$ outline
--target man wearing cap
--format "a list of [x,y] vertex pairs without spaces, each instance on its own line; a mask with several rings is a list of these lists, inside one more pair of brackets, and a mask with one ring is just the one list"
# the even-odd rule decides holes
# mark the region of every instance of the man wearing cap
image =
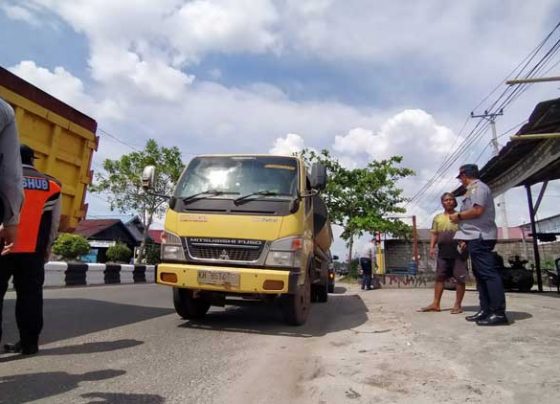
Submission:
[[460,245],[467,248],[471,259],[479,293],[480,309],[476,314],[466,317],[467,321],[472,321],[481,326],[508,325],[508,321],[505,313],[506,303],[504,289],[500,275],[496,269],[492,252],[497,240],[497,228],[495,222],[495,210],[493,198],[489,187],[478,179],[479,175],[477,164],[467,164],[460,167],[458,178],[466,189],[460,212],[450,215],[450,221],[459,224],[459,229],[455,235],[455,239],[460,240]]
[[3,255],[7,254],[13,246],[16,239],[20,211],[23,200],[22,173],[21,163],[19,149],[19,143],[14,112],[11,106],[0,97],[0,254]]
[[23,184],[25,195],[25,200],[21,211],[18,237],[9,254],[0,257],[0,328],[1,320],[2,302],[7,289],[9,279],[12,275],[16,296],[16,320],[20,336],[20,341],[14,344],[8,344],[4,346],[6,352],[19,352],[25,355],[31,355],[38,352],[38,340],[43,324],[43,303],[42,288],[44,280],[44,265],[57,232],[60,219],[61,203],[61,188],[60,183],[51,177],[40,172],[33,166],[34,152],[31,148],[25,145],[21,145],[20,150],[21,160],[23,164]]

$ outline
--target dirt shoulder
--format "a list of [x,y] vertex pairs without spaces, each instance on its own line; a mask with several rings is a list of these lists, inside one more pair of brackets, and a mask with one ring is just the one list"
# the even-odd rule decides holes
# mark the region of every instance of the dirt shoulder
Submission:
[[555,403],[560,401],[560,375],[558,371],[560,336],[560,301],[557,294],[508,294],[508,314],[513,324],[507,327],[480,327],[466,321],[463,317],[477,310],[477,292],[468,291],[464,302],[465,314],[450,315],[454,291],[445,291],[441,313],[417,313],[416,309],[429,303],[432,297],[431,289],[386,289],[362,291],[354,285],[344,284],[337,289],[341,293],[332,295],[327,305],[315,305],[309,324],[301,328],[299,337],[276,335],[255,339],[256,351],[241,359],[243,370],[229,387],[227,395],[230,402],[373,403],[383,402],[400,403],[478,402],[493,403]]

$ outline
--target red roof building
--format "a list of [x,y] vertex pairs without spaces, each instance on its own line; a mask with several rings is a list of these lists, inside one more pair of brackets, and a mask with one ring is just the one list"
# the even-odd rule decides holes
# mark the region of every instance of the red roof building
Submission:
[[148,230],[148,234],[151,239],[152,239],[154,243],[159,244],[161,244],[161,236],[163,232],[163,230],[162,229],[159,229],[155,230]]

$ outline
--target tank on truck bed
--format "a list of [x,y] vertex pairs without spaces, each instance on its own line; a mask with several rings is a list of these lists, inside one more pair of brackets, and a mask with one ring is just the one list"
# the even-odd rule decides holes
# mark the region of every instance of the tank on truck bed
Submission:
[[39,158],[34,164],[41,171],[53,176],[62,182],[62,213],[60,231],[72,231],[86,214],[87,210],[85,199],[87,185],[91,183],[92,177],[91,164],[93,152],[97,150],[98,140],[96,134],[97,124],[95,120],[36,87],[0,66],[0,96],[12,105],[16,114],[16,121],[21,142],[33,148]]

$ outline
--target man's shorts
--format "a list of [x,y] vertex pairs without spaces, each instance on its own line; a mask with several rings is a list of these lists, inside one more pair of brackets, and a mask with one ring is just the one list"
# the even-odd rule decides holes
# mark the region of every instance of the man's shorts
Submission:
[[466,260],[459,258],[447,258],[437,257],[436,278],[437,281],[444,281],[452,277],[459,283],[465,284],[467,277],[467,267]]

